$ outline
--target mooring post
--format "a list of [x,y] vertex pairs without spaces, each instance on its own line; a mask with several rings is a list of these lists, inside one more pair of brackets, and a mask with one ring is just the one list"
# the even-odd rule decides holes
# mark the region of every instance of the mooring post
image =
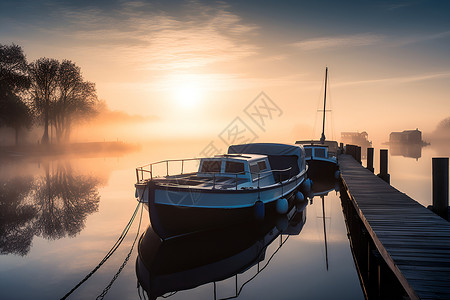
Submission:
[[449,158],[439,157],[441,158],[432,158],[432,191],[433,211],[440,216],[448,220],[449,189]]
[[340,154],[343,154],[344,152],[344,145],[341,141],[340,145],[339,149],[340,147]]
[[385,182],[390,183],[390,176],[388,172],[388,150],[386,149],[380,149],[380,173],[378,174],[378,178],[379,177],[385,181]]
[[355,153],[356,157],[355,158],[357,162],[360,162],[358,163],[362,164],[361,157],[361,147],[359,146],[354,147],[357,149],[355,149],[356,151],[356,155]]
[[358,161],[357,156],[357,146],[353,145],[351,145],[347,144],[346,147],[346,154],[351,155],[354,159]]
[[374,148],[369,147],[371,148],[367,148],[367,169],[373,173],[374,171],[373,163],[374,153]]

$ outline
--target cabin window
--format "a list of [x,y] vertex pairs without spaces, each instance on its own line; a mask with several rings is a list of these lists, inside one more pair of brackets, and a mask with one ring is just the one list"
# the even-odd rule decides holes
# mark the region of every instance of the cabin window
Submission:
[[201,172],[210,173],[219,173],[221,170],[221,161],[219,160],[211,160],[207,161],[203,161]]
[[315,156],[318,157],[324,158],[326,157],[326,153],[325,149],[321,148],[316,148],[315,151]]
[[306,157],[311,157],[312,155],[312,149],[310,148],[304,148]]
[[259,170],[262,171],[267,169],[265,161],[259,161],[258,164]]
[[240,174],[244,173],[244,163],[239,162],[227,161],[226,160],[225,168],[225,172],[227,173]]
[[254,180],[258,178],[259,170],[258,165],[256,164],[251,164],[250,166],[250,170],[252,178],[252,180]]

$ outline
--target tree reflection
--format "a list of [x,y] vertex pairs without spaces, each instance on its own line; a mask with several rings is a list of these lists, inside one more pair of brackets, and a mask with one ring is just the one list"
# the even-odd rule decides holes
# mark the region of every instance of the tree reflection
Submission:
[[34,235],[33,224],[37,211],[34,205],[27,202],[27,196],[30,192],[33,183],[33,179],[30,175],[29,177],[10,179],[0,184],[0,254],[7,254],[11,253],[24,256],[29,252],[32,239]]
[[88,215],[97,211],[100,197],[97,187],[99,183],[99,179],[92,176],[78,175],[74,173],[69,163],[63,163],[57,162],[55,167],[50,164],[44,164],[45,175],[32,179],[16,178],[3,184],[0,191],[1,218],[0,225],[0,250],[2,255],[12,253],[24,256],[29,252],[33,236],[40,236],[46,239],[59,239],[67,236],[72,237],[79,233],[85,226],[85,221]]

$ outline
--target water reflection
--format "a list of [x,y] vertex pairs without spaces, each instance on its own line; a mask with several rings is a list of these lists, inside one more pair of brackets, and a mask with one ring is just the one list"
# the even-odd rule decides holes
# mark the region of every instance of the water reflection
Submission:
[[79,233],[85,226],[85,220],[88,215],[97,211],[100,197],[97,187],[100,182],[95,176],[75,174],[69,162],[56,162],[56,167],[51,163],[43,163],[44,175],[34,177],[30,176],[10,178],[0,186],[0,206],[1,210],[0,227],[0,254],[16,254],[24,256],[29,252],[31,243],[34,236],[40,236],[47,239],[59,239],[67,236],[72,237]]
[[31,246],[31,242],[34,235],[33,222],[38,211],[36,207],[26,199],[29,194],[33,184],[33,176],[8,179],[0,185],[0,254],[16,254],[24,256],[29,252]]
[[[264,270],[278,250],[287,240],[290,235],[298,235],[306,222],[306,201],[303,201],[287,215],[291,217],[278,217],[266,220],[262,223],[239,225],[217,230],[161,241],[155,232],[149,227],[140,240],[139,253],[136,264],[136,273],[140,284],[144,289],[150,299],[155,299],[160,296],[169,297],[178,291],[189,289],[212,282],[214,286],[214,299],[217,299],[216,283],[235,276],[235,285],[231,288],[234,294],[231,298],[237,297],[241,292],[247,283],[256,278],[258,274]],[[267,248],[279,238],[279,247],[270,255],[266,254]],[[238,276],[250,278],[238,285]]]
[[322,211],[323,228],[324,236],[324,246],[325,256],[326,270],[328,271],[329,267],[328,252],[327,238],[326,229],[326,225],[325,202],[325,197],[332,191],[339,191],[339,182],[336,180],[319,180],[314,181],[312,188],[310,196],[311,202],[312,203],[315,197],[319,197],[321,199]]
[[392,156],[401,156],[405,157],[414,158],[417,160],[422,157],[422,148],[425,147],[421,144],[390,144],[389,146],[389,150]]

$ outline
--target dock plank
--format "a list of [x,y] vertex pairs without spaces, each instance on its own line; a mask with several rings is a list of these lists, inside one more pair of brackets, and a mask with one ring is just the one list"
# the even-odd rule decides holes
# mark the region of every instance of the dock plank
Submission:
[[450,299],[450,223],[436,215],[405,194],[388,184],[372,173],[364,168],[349,155],[340,155],[339,160],[342,182],[349,197],[381,255],[405,289],[411,299]]

